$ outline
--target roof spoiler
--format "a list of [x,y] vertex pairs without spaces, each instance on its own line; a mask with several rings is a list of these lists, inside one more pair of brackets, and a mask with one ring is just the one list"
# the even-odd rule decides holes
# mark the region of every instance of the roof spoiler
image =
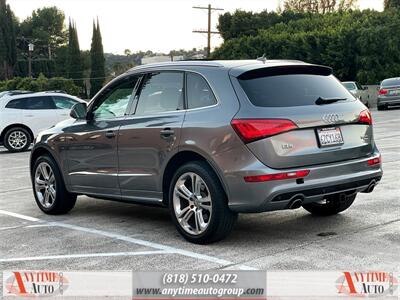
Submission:
[[303,74],[316,75],[327,76],[332,75],[333,69],[330,67],[319,65],[309,65],[305,64],[303,65],[288,65],[274,66],[254,69],[249,71],[245,72],[238,76],[238,79],[244,80],[248,80],[262,77],[275,76],[286,75]]

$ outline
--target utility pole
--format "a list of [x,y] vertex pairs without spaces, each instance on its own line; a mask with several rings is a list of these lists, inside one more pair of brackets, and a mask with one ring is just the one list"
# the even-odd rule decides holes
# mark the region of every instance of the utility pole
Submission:
[[212,8],[210,4],[206,7],[195,6],[192,8],[197,9],[208,10],[208,29],[206,30],[193,30],[193,33],[207,33],[207,58],[210,58],[211,48],[211,34],[221,34],[217,31],[211,31],[211,15],[213,11],[223,11],[223,9],[219,8]]

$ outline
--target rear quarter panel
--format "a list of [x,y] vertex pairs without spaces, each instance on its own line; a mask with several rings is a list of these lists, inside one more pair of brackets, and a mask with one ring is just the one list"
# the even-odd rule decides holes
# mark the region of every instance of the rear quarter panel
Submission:
[[0,132],[4,133],[3,132],[3,130],[8,126],[14,124],[21,124],[22,120],[22,114],[21,110],[18,109],[4,108],[0,110]]
[[227,69],[211,68],[196,68],[195,72],[201,74],[208,82],[218,102],[216,105],[208,107],[187,110],[182,130],[179,150],[183,151],[187,150],[196,152],[206,158],[214,168],[226,189],[225,179],[223,175],[225,171],[216,160],[220,160],[224,153],[228,153],[233,149],[238,147],[242,148],[243,144],[234,131],[230,124],[231,120],[239,110],[240,106],[236,95],[232,87]]

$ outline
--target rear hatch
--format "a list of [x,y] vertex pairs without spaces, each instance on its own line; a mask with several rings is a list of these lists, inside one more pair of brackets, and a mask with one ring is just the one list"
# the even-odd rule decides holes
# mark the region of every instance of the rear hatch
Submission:
[[241,102],[241,108],[232,122],[233,127],[255,156],[266,165],[275,169],[283,169],[322,164],[355,159],[371,155],[374,149],[372,129],[372,121],[370,113],[362,103],[356,100],[352,94],[332,75],[332,69],[325,67],[305,64],[301,65],[278,66],[259,68],[243,72],[239,75],[231,72],[233,85]]

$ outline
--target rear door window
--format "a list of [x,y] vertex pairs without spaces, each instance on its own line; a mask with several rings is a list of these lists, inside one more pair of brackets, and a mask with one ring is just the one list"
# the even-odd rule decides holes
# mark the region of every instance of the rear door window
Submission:
[[141,89],[135,113],[135,115],[148,115],[158,113],[175,111],[183,109],[183,92],[184,72],[154,72],[156,73],[147,74],[144,79]]
[[323,75],[307,74],[290,74],[284,75],[260,77],[245,79],[238,79],[241,86],[247,95],[252,104],[261,107],[279,107],[298,106],[315,105],[317,99],[320,97],[328,99],[335,98],[346,98],[347,101],[355,99],[342,84],[332,75],[327,76]]

